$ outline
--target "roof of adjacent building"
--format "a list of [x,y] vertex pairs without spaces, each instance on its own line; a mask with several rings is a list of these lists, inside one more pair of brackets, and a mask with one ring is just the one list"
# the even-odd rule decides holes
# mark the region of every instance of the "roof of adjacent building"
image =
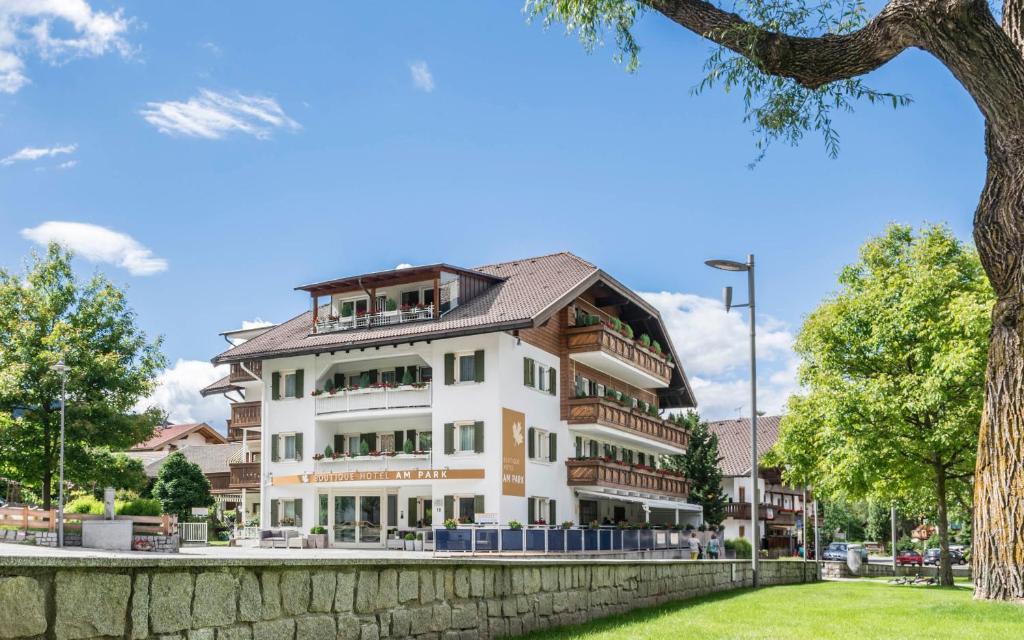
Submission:
[[198,466],[204,474],[225,473],[230,472],[230,461],[241,452],[241,443],[225,443],[227,444],[190,445],[173,452],[169,451],[130,451],[125,455],[142,461],[147,477],[156,477],[167,458],[173,453],[182,453],[186,459]]
[[204,437],[217,443],[226,443],[226,439],[209,425],[204,422],[198,423],[187,423],[171,425],[158,426],[150,438],[132,447],[132,451],[143,451],[157,449],[179,438],[195,432],[201,432]]
[[[488,265],[461,271],[482,274],[493,278],[494,283],[478,295],[452,310],[436,321],[399,324],[335,332],[312,334],[312,311],[308,311],[216,356],[212,361],[217,364],[323,352],[327,350],[378,346],[400,342],[438,339],[539,326],[576,297],[599,281],[617,290],[661,323],[660,313],[649,303],[594,265],[567,251],[548,255]],[[675,363],[673,387],[683,389],[686,399],[679,406],[695,405],[696,401],[666,329],[666,343]]]
[[[708,422],[709,430],[718,437],[719,454],[721,458],[720,465],[724,476],[737,476],[749,474],[751,467],[750,418]],[[759,463],[769,449],[774,446],[777,440],[781,415],[759,416],[757,420],[758,457]]]
[[207,397],[211,395],[222,394],[232,391],[240,391],[242,387],[230,383],[230,374],[229,374],[200,390],[202,397]]

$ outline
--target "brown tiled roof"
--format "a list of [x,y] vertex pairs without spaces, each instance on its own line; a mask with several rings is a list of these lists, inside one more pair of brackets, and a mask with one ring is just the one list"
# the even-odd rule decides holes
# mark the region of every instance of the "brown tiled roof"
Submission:
[[[225,444],[190,445],[177,450],[188,460],[198,465],[204,474],[217,473],[225,473],[230,471],[230,460],[241,450],[241,443],[229,443]],[[156,477],[168,457],[175,452],[163,451],[130,451],[125,454],[142,462],[147,477]]]
[[230,383],[230,374],[229,374],[200,390],[201,396],[206,397],[213,395],[226,393],[232,391],[237,391],[241,390],[241,387]]
[[218,443],[223,443],[227,440],[206,423],[183,423],[185,424],[170,425],[157,427],[152,437],[132,447],[132,451],[144,451],[158,448],[177,438],[185,436],[193,432],[202,430],[207,439],[211,439]]
[[478,271],[507,279],[493,285],[479,295],[433,322],[411,323],[311,335],[312,312],[308,311],[214,358],[215,363],[233,362],[256,357],[265,358],[282,355],[314,352],[333,347],[343,348],[380,344],[406,339],[420,340],[532,326],[534,318],[542,315],[562,299],[585,285],[600,272],[595,266],[568,252],[479,267]]
[[[718,437],[719,453],[721,457],[720,467],[724,476],[736,476],[748,474],[750,470],[751,449],[750,444],[750,418],[718,421],[708,423],[710,431]],[[762,460],[765,454],[777,441],[781,416],[759,416],[757,421],[758,443],[758,460]]]

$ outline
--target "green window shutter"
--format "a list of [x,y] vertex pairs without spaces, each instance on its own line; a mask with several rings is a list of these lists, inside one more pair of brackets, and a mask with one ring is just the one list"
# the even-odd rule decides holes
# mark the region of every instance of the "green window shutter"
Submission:
[[531,427],[528,430],[528,458],[533,459],[535,456],[535,428]]
[[475,363],[474,368],[475,378],[475,382],[484,382],[485,378],[485,367],[484,350],[477,350],[474,354]]
[[271,384],[272,400],[280,400],[280,373],[275,371],[272,374]]
[[599,452],[598,449],[598,445],[597,441],[591,440],[590,443],[590,451],[589,455],[592,457],[597,457]]
[[302,509],[303,499],[294,499],[295,519],[295,523],[296,527],[303,527],[302,518],[303,514]]
[[400,430],[396,430],[394,433],[394,450],[399,453],[404,452],[404,431]]
[[407,526],[412,527],[416,527],[418,518],[416,512],[418,503],[417,498],[411,496],[408,500],[407,521]]
[[474,453],[482,453],[484,450],[484,423],[479,421],[474,423]]
[[302,460],[303,434],[300,432],[295,435],[295,444],[296,460]]
[[303,397],[304,385],[304,369],[298,369],[295,373],[296,378],[295,387],[296,385],[295,393],[295,397],[299,398]]
[[272,499],[270,502],[270,527],[277,527],[279,524],[279,501],[276,499]]
[[417,374],[417,366],[413,365],[406,367],[411,377],[414,382],[418,381]]
[[455,383],[455,355],[452,353],[448,353],[444,355],[444,385],[451,385]]
[[535,500],[531,497],[527,498],[528,504],[528,509],[527,524],[532,524],[536,520],[535,515]]
[[279,436],[276,434],[272,435],[271,448],[271,460],[275,462],[279,461]]
[[[365,442],[368,448],[371,452],[376,450],[376,433],[364,433],[360,435],[361,444]],[[356,452],[357,454],[360,452]]]
[[583,451],[582,438],[578,436],[575,439],[575,456],[578,458],[583,457]]
[[334,434],[333,439],[333,451],[339,455],[344,452],[344,434]]
[[455,432],[454,423],[446,423],[444,426],[444,450],[445,454],[453,454],[455,450],[454,443],[455,437],[454,430]]
[[643,465],[645,464],[645,454],[641,452],[639,453],[638,454],[638,464]]
[[529,386],[533,386],[533,363],[532,359],[528,358],[523,358],[524,370],[524,385]]
[[338,372],[340,373],[334,373],[333,378],[333,383],[335,388],[338,389],[345,387],[345,374]]
[[549,461],[553,462],[557,461],[557,449],[556,445],[557,441],[556,434],[554,433],[549,433],[548,437],[549,439]]
[[552,395],[556,395],[557,376],[557,372],[555,368],[551,368],[548,370],[549,378],[549,393]]
[[556,524],[557,513],[556,506],[556,500],[552,499],[549,502],[549,513],[548,524]]
[[453,496],[449,495],[445,495],[443,499],[444,503],[444,516],[446,520],[454,518],[454,500]]
[[379,370],[375,369],[368,370],[369,380],[371,384],[378,383],[379,381]]
[[474,521],[475,519],[475,514],[481,514],[485,512],[484,495],[474,495]]
[[405,370],[406,368],[402,366],[396,366],[394,372],[395,370],[395,380],[396,384],[401,384],[404,377]]

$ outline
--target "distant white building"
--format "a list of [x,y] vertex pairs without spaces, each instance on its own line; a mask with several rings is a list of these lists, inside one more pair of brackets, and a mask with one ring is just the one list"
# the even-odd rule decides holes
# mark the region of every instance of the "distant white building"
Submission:
[[571,254],[563,253],[470,269],[439,264],[358,275],[298,287],[310,295],[310,310],[280,325],[241,336],[248,339],[216,357],[214,363],[231,365],[230,376],[217,384],[235,394],[230,429],[239,428],[239,419],[257,434],[261,526],[327,527],[332,546],[382,546],[389,531],[439,525],[446,519],[558,523],[604,521],[699,524],[701,508],[687,503],[688,482],[672,472],[657,468],[659,455],[684,452],[689,433],[659,417],[660,410],[695,406],[694,396],[657,310],[601,270]]

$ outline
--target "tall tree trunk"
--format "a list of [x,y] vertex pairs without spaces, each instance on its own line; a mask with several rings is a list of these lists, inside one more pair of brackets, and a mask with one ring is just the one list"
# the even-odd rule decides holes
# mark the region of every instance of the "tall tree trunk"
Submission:
[[953,586],[953,578],[949,547],[948,506],[946,484],[946,470],[937,454],[934,463],[936,478],[937,513],[937,522],[940,545],[940,559],[938,567],[938,574],[939,584],[945,586]]
[[976,598],[1024,601],[1024,338],[1024,169],[1024,160],[1019,140],[998,139],[989,126],[986,135],[986,149],[989,163],[985,187],[976,213],[974,235],[981,259],[997,295],[997,301],[993,309],[986,379],[986,396],[980,432],[974,489],[974,515],[972,559]]
[[52,504],[51,491],[53,478],[51,469],[48,467],[43,471],[42,488],[43,509],[49,510]]

